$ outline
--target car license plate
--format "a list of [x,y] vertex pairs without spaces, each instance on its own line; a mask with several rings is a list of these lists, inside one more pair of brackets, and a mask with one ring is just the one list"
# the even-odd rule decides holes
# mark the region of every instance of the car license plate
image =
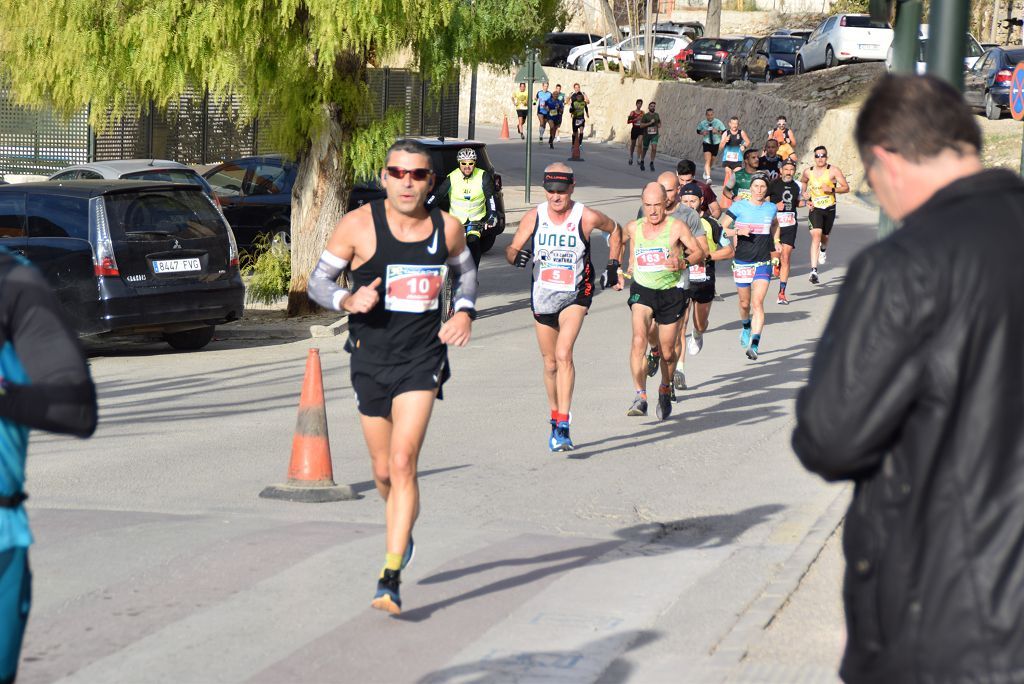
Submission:
[[859,48],[863,50],[876,50],[880,47],[876,44],[861,44],[860,43]]
[[698,54],[694,56],[696,60],[710,61],[714,58],[710,55],[702,54]]
[[154,274],[171,273],[181,273],[201,270],[200,258],[187,258],[185,259],[161,260],[155,260],[152,263]]

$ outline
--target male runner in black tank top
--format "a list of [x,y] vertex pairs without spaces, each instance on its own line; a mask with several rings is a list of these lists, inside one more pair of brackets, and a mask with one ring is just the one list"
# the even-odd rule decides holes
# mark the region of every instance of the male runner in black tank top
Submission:
[[[446,345],[464,346],[469,341],[476,297],[476,270],[466,245],[462,223],[444,211],[424,209],[424,201],[435,184],[429,154],[420,143],[401,139],[390,148],[380,179],[388,197],[347,213],[338,223],[309,281],[309,296],[322,306],[349,313],[350,336],[345,348],[352,353],[351,378],[372,463],[375,483],[386,504],[386,559],[371,606],[395,614],[400,613],[400,572],[411,560],[414,547],[411,534],[419,509],[417,463],[435,398],[442,398],[441,388],[449,376]],[[453,318],[442,324],[439,300],[446,266],[454,271],[457,281]],[[337,277],[350,267],[354,292],[338,286]]]

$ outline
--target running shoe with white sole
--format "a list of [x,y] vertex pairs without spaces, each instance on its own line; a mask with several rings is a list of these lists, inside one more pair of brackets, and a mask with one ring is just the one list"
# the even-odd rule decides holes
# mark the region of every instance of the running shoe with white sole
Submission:
[[789,303],[787,296],[784,292],[780,292],[777,300],[777,304],[782,305],[788,305]]
[[659,420],[665,420],[671,415],[672,409],[672,403],[671,396],[669,391],[659,391],[658,401],[656,409],[656,414]]
[[698,355],[702,349],[703,343],[703,334],[699,334],[694,332],[688,337],[687,346],[687,351],[692,356]]
[[758,357],[758,345],[751,345],[746,351],[747,358],[753,361],[756,361]]
[[682,391],[687,389],[685,378],[685,374],[681,371],[677,370],[673,374],[673,389]]
[[825,265],[827,262],[827,254],[825,250],[819,249],[819,265]]
[[653,377],[657,373],[660,367],[660,355],[656,355],[650,352],[647,356],[647,377]]
[[811,271],[809,278],[809,282],[812,284],[819,284],[819,277],[816,269]]
[[400,581],[400,571],[385,569],[378,581],[376,593],[371,603],[371,607],[396,615],[401,613],[401,602],[399,590]]
[[551,451],[559,452],[570,451],[574,449],[574,445],[570,437],[570,426],[568,422],[562,422],[557,425],[553,439],[554,446]]
[[745,328],[741,328],[740,341],[741,346],[745,348],[750,347],[751,335],[751,330],[750,326]]
[[634,417],[639,416],[647,416],[648,402],[638,395],[625,415]]

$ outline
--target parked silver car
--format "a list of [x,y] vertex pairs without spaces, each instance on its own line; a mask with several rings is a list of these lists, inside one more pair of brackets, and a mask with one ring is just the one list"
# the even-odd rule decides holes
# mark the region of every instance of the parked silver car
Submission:
[[190,167],[175,161],[156,159],[129,159],[101,161],[67,167],[49,177],[48,181],[93,180],[115,180],[119,179],[174,182],[198,186],[219,205],[219,201],[214,194],[211,186],[202,175]]

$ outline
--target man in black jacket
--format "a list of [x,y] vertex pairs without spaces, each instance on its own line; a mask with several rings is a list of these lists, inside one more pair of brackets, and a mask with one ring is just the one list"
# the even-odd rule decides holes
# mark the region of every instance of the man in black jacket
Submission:
[[31,577],[28,564],[28,549],[32,538],[23,504],[26,496],[23,490],[29,431],[33,428],[85,437],[93,434],[97,419],[95,389],[76,336],[65,324],[57,301],[46,282],[36,269],[0,246],[0,684],[13,682],[16,675],[20,648],[31,602]]
[[809,382],[798,398],[793,447],[805,466],[829,480],[853,480],[857,488],[846,520],[843,545],[847,561],[844,592],[849,643],[839,672],[846,682],[1024,682],[1024,307],[1024,290],[1018,283],[1024,244],[1024,182],[1007,170],[983,170],[979,155],[982,134],[959,93],[934,77],[885,76],[875,88],[858,116],[856,139],[869,180],[885,212],[904,225],[895,234],[865,250],[852,263],[816,353]]

